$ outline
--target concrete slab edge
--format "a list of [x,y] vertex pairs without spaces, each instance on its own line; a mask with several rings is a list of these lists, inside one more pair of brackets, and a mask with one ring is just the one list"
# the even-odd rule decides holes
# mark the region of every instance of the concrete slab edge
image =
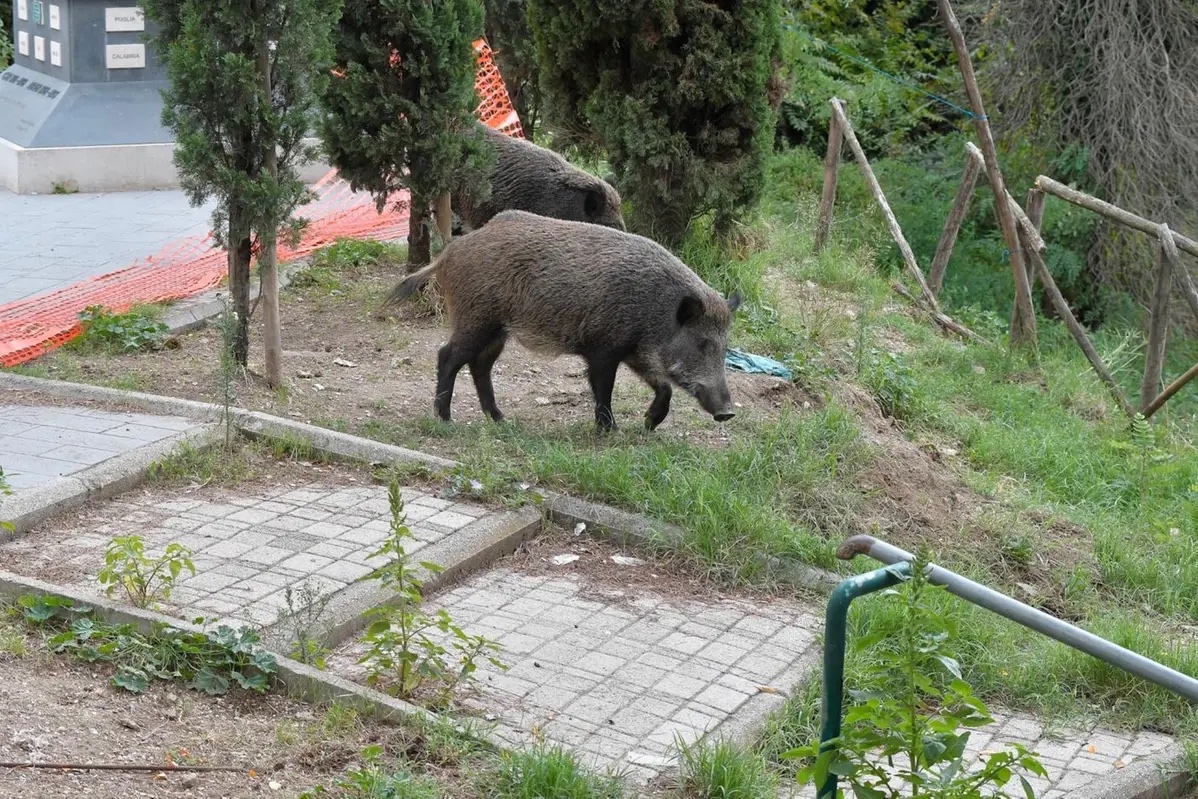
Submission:
[[1121,770],[1102,778],[1105,787],[1098,788],[1089,799],[1177,799],[1196,786],[1191,774],[1186,768],[1184,757],[1179,756],[1166,763],[1144,761],[1135,763]]
[[[218,288],[170,304],[164,313],[162,320],[167,327],[169,335],[179,335],[199,328],[222,313],[226,304],[219,298],[228,293],[227,288]],[[279,291],[288,287],[297,273],[311,264],[312,256],[305,256],[278,266]],[[260,294],[260,281],[256,272],[251,277],[249,300],[251,304],[256,302]]]
[[185,445],[204,450],[222,439],[217,425],[206,424],[139,447],[77,472],[41,485],[22,490],[0,501],[0,519],[12,524],[12,530],[0,529],[0,542],[16,539],[59,512],[78,507],[92,500],[108,498],[129,490],[143,482],[155,464]]
[[[326,453],[369,463],[407,462],[425,464],[434,469],[451,469],[457,466],[456,461],[256,411],[232,407],[230,413],[234,426],[249,435],[264,435],[285,440],[289,438],[307,441],[312,447]],[[0,390],[26,390],[37,391],[61,399],[111,402],[152,414],[184,416],[198,421],[223,422],[225,409],[217,404],[99,386],[0,372]]]

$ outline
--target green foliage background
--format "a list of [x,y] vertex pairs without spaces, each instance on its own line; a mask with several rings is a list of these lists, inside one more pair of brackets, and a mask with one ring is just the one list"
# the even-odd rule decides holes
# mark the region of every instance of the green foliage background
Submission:
[[604,153],[614,169],[621,193],[632,205],[631,227],[668,245],[678,245],[696,217],[713,214],[717,230],[725,231],[754,205],[762,189],[764,162],[773,135],[774,115],[770,93],[779,51],[780,5],[776,0],[741,0],[719,4],[696,0],[529,1],[530,26],[537,43],[547,119],[567,141],[592,154]]

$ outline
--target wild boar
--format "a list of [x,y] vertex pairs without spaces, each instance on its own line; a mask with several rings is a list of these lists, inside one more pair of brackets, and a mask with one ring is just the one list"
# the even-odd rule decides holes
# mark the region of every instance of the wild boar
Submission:
[[462,190],[452,193],[452,209],[461,219],[461,232],[479,229],[497,214],[505,210],[520,210],[548,217],[597,224],[624,230],[620,196],[611,184],[571,164],[562,156],[525,139],[511,137],[480,123],[486,142],[495,149],[496,160],[489,176],[490,192],[485,196]]
[[596,225],[551,219],[518,210],[498,213],[487,225],[451,242],[433,263],[398,283],[384,302],[384,308],[404,301],[435,276],[451,322],[451,338],[439,351],[434,408],[440,418],[448,422],[456,376],[468,364],[483,412],[496,422],[504,420],[495,400],[491,371],[510,334],[530,350],[558,355],[571,354],[584,358],[595,403],[595,420],[600,431],[617,429],[611,406],[617,368],[624,363],[654,390],[654,398],[645,415],[646,428],[653,431],[668,415],[673,383],[692,395],[717,422],[734,418],[724,361],[732,315],[741,303],[739,293],[726,300],[666,249],[648,238]]

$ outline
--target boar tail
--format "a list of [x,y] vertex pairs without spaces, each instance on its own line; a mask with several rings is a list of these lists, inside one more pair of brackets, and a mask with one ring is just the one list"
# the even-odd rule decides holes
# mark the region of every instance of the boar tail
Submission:
[[441,258],[437,258],[433,262],[416,272],[410,275],[396,285],[384,300],[381,307],[385,309],[403,302],[418,290],[428,283],[439,264]]

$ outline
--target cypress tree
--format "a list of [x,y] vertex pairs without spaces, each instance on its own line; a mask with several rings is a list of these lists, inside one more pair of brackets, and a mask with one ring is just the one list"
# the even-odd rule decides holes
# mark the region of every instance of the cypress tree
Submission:
[[326,77],[331,58],[330,36],[341,5],[339,0],[141,0],[147,16],[160,24],[153,43],[163,56],[171,83],[164,93],[163,121],[176,137],[175,160],[182,188],[195,206],[215,196],[219,201],[213,217],[214,236],[228,251],[229,284],[238,323],[232,354],[242,367],[248,362],[249,283],[251,256],[256,236],[267,321],[266,341],[267,379],[273,386],[280,380],[276,267],[276,233],[311,196],[296,169],[317,154],[304,141],[311,129],[313,96]]
[[546,124],[555,126],[566,141],[594,154],[605,153],[615,171],[622,196],[632,203],[632,227],[671,246],[679,243],[696,217],[711,213],[718,232],[728,232],[736,218],[755,203],[764,183],[764,160],[771,147],[776,117],[775,75],[779,53],[781,10],[779,0],[727,0],[717,3],[700,0],[529,0],[529,20],[537,46],[543,86]]
[[430,256],[430,204],[433,199],[462,185],[482,185],[491,156],[475,123],[474,112],[478,105],[473,41],[483,33],[483,8],[480,0],[347,0],[334,38],[338,76],[326,83],[321,135],[331,162],[355,190],[370,191],[381,211],[393,192],[406,188],[410,194],[409,269],[428,263]]

